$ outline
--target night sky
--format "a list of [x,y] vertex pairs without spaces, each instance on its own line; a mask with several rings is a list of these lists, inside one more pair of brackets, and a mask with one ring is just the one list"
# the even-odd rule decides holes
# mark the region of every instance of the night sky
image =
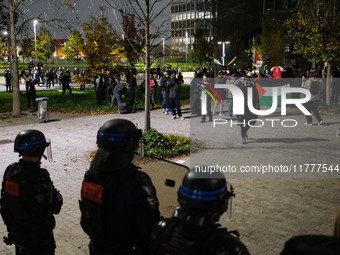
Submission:
[[[33,0],[32,5],[29,5],[29,12],[27,13],[28,17],[52,17],[59,18],[71,21],[72,29],[76,29],[81,30],[81,24],[88,21],[91,16],[95,16],[99,17],[103,15],[107,16],[112,25],[116,28],[117,31],[121,32],[119,24],[116,20],[120,18],[120,13],[116,11],[116,16],[113,8],[109,7],[105,0],[70,0],[75,3],[74,7],[78,10],[74,11],[76,15],[73,15],[66,7],[58,8],[62,5],[55,3],[59,1],[53,0]],[[67,38],[68,35],[72,35],[70,31],[63,31],[54,27],[50,25],[46,25],[52,34],[55,39]],[[170,8],[168,7],[160,18],[157,23],[161,22],[163,20],[169,19],[170,24]],[[155,6],[155,12],[153,13],[158,13],[170,0],[163,0],[162,3]],[[111,0],[110,2],[114,4],[120,4],[127,1],[121,0]],[[37,26],[37,31],[39,31],[39,27],[41,26],[41,22]],[[77,14],[77,20],[79,21],[74,20]],[[151,4],[155,1],[151,0],[150,2]],[[105,6],[101,10],[100,6]],[[140,0],[141,4],[145,1]],[[170,25],[169,30],[170,32]]]

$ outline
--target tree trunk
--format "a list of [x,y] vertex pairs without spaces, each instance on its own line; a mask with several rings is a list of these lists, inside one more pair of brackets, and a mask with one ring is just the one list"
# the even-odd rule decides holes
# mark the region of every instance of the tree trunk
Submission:
[[332,69],[331,71],[332,66],[330,62],[328,62],[327,68],[327,72],[326,89],[326,104],[329,105],[330,105],[330,97],[331,87]]
[[16,35],[15,24],[14,15],[15,9],[13,5],[13,1],[9,0],[10,25],[11,53],[12,71],[11,69],[12,81],[13,96],[12,115],[13,117],[17,117],[21,115],[20,93],[19,79],[18,66],[17,47],[16,44]]
[[145,116],[144,131],[146,132],[151,129],[150,118],[150,36],[149,31],[150,25],[149,27],[150,17],[149,19],[150,11],[150,4],[149,0],[145,0],[146,8],[145,30],[145,35],[146,39],[145,43],[146,47],[145,70]]
[[[219,26],[218,17],[218,12],[217,14],[218,8],[218,0],[213,0],[212,3],[212,9],[213,25],[214,23],[212,30],[213,28],[213,56],[215,59],[219,59],[218,52],[218,24]],[[212,64],[214,69],[214,78],[216,78],[218,73],[217,67],[212,60],[209,64],[210,66],[212,62]]]

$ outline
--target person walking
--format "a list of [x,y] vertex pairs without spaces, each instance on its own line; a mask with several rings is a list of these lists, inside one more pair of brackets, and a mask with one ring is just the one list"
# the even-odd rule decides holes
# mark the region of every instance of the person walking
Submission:
[[[246,144],[247,142],[248,137],[248,133],[247,133],[251,126],[253,126],[256,124],[256,120],[258,116],[250,111],[248,103],[248,97],[252,96],[252,101],[255,109],[260,109],[260,106],[258,90],[256,88],[256,81],[257,77],[255,74],[251,79],[249,76],[249,78],[241,80],[236,81],[235,86],[239,87],[242,91],[244,96],[244,114],[242,115],[237,115],[237,119],[241,129],[241,135],[242,141],[241,139],[242,144]],[[251,87],[252,89],[252,94],[248,94],[248,88]],[[242,78],[242,74],[239,74],[240,78]]]
[[130,105],[132,109],[132,112],[135,112],[136,103],[137,89],[137,81],[136,74],[131,72],[130,76],[129,74],[129,79],[128,83],[130,87],[131,92],[130,95]]
[[182,115],[180,104],[180,93],[181,87],[179,82],[176,78],[176,72],[173,72],[171,75],[167,85],[169,88],[169,95],[170,103],[172,110],[171,110],[173,115],[172,118],[172,119],[176,119],[177,118],[176,113],[177,110],[178,118],[184,121],[185,119]]
[[201,114],[202,116],[201,123],[205,123],[207,114],[209,118],[209,122],[212,121],[211,101],[206,92],[206,91],[203,90],[210,87],[210,86],[207,74],[204,74],[203,76],[203,80],[197,83],[197,86],[202,89],[200,96],[201,102],[206,102],[206,107],[207,113],[205,114]]
[[162,97],[162,105],[163,113],[167,114],[169,110],[168,109],[166,106],[167,96],[167,85],[169,78],[169,74],[168,72],[164,72],[164,76],[162,77],[160,82],[160,86]]
[[157,99],[157,92],[156,90],[158,86],[158,84],[156,80],[153,76],[154,75],[150,74],[150,101],[152,108],[152,110],[154,110],[155,96]]
[[[314,70],[311,74],[311,78],[307,80],[304,86],[305,89],[309,90],[311,94],[311,98],[308,102],[304,104],[305,107],[308,111],[313,113],[316,118],[318,122],[318,126],[323,124],[323,122],[318,110],[318,102],[320,101],[320,97],[323,84],[321,79],[318,78],[318,72]],[[310,115],[306,115],[306,120],[308,121],[304,124],[308,126],[313,126],[312,120],[312,116]]]
[[36,107],[36,91],[34,82],[31,74],[30,73],[27,77],[26,82],[25,81],[26,85],[27,105],[28,109],[31,105],[31,100],[32,102],[32,106],[35,107]]
[[9,69],[6,69],[4,75],[6,83],[6,92],[8,92],[12,91],[11,80],[11,74]]
[[66,69],[64,73],[63,71],[62,81],[62,85],[63,93],[62,93],[64,96],[66,89],[69,90],[69,95],[71,95],[72,91],[71,86],[70,88],[71,78],[69,69]]

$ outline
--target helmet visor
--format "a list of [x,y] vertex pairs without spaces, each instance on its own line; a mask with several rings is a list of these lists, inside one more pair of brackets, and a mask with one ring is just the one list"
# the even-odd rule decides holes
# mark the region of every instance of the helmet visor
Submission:
[[49,162],[52,162],[53,160],[52,151],[51,144],[51,140],[46,138],[47,147],[46,148],[47,158]]

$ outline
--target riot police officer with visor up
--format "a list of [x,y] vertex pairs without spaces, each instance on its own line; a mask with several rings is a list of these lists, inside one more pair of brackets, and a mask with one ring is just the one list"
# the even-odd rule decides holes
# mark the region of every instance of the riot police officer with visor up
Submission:
[[8,233],[8,237],[4,238],[5,244],[15,244],[16,255],[54,255],[56,247],[53,232],[55,225],[55,219],[53,215],[59,213],[63,202],[62,197],[59,192],[55,189],[47,170],[40,167],[41,159],[44,155],[46,147],[49,160],[52,160],[51,147],[50,141],[46,139],[43,133],[37,130],[26,130],[21,132],[16,136],[14,144],[14,151],[19,153],[22,158],[16,163],[10,164],[5,171],[2,184],[1,197],[1,215],[7,228]]

